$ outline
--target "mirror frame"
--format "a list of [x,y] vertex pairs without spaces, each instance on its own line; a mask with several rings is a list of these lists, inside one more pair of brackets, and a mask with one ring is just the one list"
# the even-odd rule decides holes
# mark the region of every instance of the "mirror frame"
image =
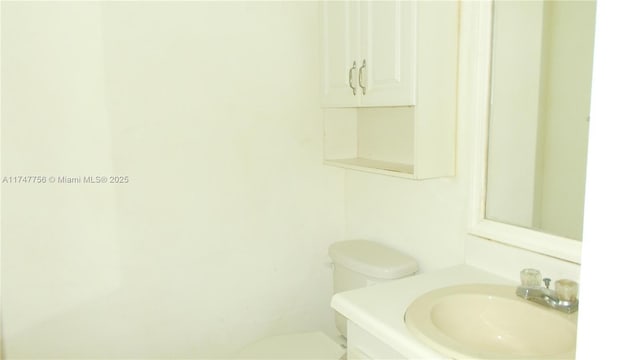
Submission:
[[468,72],[470,82],[467,89],[468,94],[461,94],[470,100],[467,110],[472,121],[472,129],[471,185],[469,209],[469,234],[511,246],[575,263],[580,264],[581,259],[582,241],[575,240],[531,229],[490,220],[485,217],[487,160],[488,154],[488,132],[491,96],[491,62],[493,30],[493,1],[483,1],[470,4],[468,37],[469,54],[474,56],[467,56],[466,64],[460,64],[468,68],[460,70]]

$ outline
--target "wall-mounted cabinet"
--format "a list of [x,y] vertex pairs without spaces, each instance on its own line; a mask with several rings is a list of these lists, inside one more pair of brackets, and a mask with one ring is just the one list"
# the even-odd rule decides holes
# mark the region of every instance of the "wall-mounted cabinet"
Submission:
[[325,122],[325,164],[413,179],[422,179],[455,175],[456,115],[458,48],[458,2],[354,1],[325,1],[322,5],[323,26],[322,35],[323,64],[322,69],[322,88]]
[[416,3],[403,1],[325,1],[322,8],[323,16],[323,101],[324,105],[329,107],[386,106],[415,105],[416,45]]

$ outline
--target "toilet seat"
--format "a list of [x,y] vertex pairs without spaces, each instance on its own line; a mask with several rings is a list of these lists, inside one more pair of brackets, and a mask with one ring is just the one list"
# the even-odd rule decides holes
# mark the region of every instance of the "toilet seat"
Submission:
[[243,359],[297,359],[338,360],[344,355],[345,350],[339,345],[322,332],[313,332],[309,333],[302,333],[270,337],[263,339],[244,348],[236,355],[236,358]]

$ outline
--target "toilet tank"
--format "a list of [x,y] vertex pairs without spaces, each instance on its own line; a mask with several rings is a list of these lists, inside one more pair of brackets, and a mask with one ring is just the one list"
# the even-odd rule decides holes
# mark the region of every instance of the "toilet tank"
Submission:
[[[416,260],[395,250],[375,242],[367,240],[347,240],[332,244],[329,248],[329,255],[333,262],[333,281],[334,293],[370,286],[378,283],[405,277],[415,274],[418,269]],[[336,312],[336,325],[341,334],[346,337],[346,318]]]

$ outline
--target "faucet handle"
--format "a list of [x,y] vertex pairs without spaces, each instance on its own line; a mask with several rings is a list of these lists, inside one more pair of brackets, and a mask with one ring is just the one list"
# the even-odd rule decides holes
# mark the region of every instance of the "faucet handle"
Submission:
[[578,292],[578,283],[574,281],[566,279],[560,279],[555,282],[555,289],[558,296],[560,300],[569,301],[576,301]]
[[539,270],[530,268],[526,268],[521,270],[520,275],[521,281],[521,285],[527,287],[536,287],[540,286],[541,274]]
[[549,278],[544,278],[543,281],[545,285],[546,288],[548,289],[550,285],[551,279]]

